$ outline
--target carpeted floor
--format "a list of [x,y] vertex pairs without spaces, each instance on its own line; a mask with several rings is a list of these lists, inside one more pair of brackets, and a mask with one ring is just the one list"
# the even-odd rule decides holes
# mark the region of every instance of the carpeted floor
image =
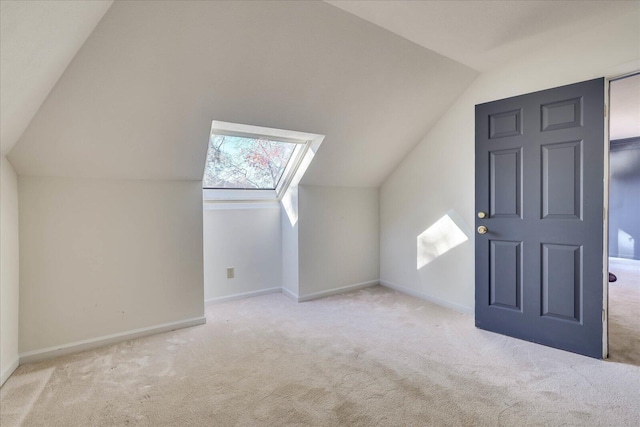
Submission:
[[609,284],[609,359],[612,361],[640,366],[640,261],[616,258],[609,258],[609,270],[617,276],[618,280]]
[[[1,427],[17,425],[76,426],[131,425],[156,426],[347,426],[551,426],[636,426],[640,415],[640,366],[601,361],[475,329],[472,316],[460,314],[379,286],[297,305],[279,293],[206,307],[208,324],[122,343],[96,350],[20,367],[1,390]],[[612,353],[629,351],[625,346],[614,347],[612,333]]]

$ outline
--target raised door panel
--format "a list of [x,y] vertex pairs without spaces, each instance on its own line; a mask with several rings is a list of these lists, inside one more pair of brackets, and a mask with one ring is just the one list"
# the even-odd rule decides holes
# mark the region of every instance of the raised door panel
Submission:
[[542,244],[542,310],[541,315],[570,321],[581,322],[581,300],[583,279],[582,256],[582,246],[573,245]]
[[522,134],[522,110],[520,109],[493,114],[489,116],[489,139],[508,137]]
[[582,195],[582,141],[572,141],[560,143],[542,145],[542,193],[541,197],[542,205],[542,218],[549,219],[581,219]]
[[489,194],[490,200],[490,217],[515,218],[521,218],[522,212],[522,148],[509,149],[490,152],[489,178],[490,186]]
[[541,106],[541,131],[550,131],[560,129],[582,126],[582,97],[563,101],[546,104]]
[[513,310],[522,311],[522,243],[511,241],[498,241],[492,240],[490,243],[490,268],[489,305],[495,307]]

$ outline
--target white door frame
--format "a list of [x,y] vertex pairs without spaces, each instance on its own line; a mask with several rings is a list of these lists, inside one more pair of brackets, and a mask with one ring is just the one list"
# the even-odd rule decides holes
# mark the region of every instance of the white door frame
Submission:
[[608,299],[609,279],[608,281],[609,265],[608,239],[609,237],[609,202],[610,166],[610,138],[609,133],[610,111],[610,87],[612,82],[632,76],[640,73],[640,69],[623,74],[610,77],[605,77],[605,99],[604,114],[605,118],[604,153],[604,183],[603,206],[603,285],[603,359],[608,358],[609,343],[608,326],[609,320]]

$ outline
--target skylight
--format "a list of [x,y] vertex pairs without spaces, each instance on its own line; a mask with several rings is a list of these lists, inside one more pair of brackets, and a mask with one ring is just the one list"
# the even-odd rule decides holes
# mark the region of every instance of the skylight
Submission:
[[213,121],[209,138],[207,153],[203,176],[203,200],[208,203],[227,202],[280,201],[291,187],[297,186],[323,140],[323,135],[225,122]]
[[275,190],[296,148],[296,144],[257,137],[248,137],[211,134],[209,143],[203,183],[203,188],[218,189],[262,189]]

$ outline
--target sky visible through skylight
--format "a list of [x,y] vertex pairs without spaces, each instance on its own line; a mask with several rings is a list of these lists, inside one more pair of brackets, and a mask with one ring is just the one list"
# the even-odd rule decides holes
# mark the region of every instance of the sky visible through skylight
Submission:
[[203,181],[203,188],[222,189],[275,189],[294,151],[297,144],[265,139],[212,134],[209,143]]

